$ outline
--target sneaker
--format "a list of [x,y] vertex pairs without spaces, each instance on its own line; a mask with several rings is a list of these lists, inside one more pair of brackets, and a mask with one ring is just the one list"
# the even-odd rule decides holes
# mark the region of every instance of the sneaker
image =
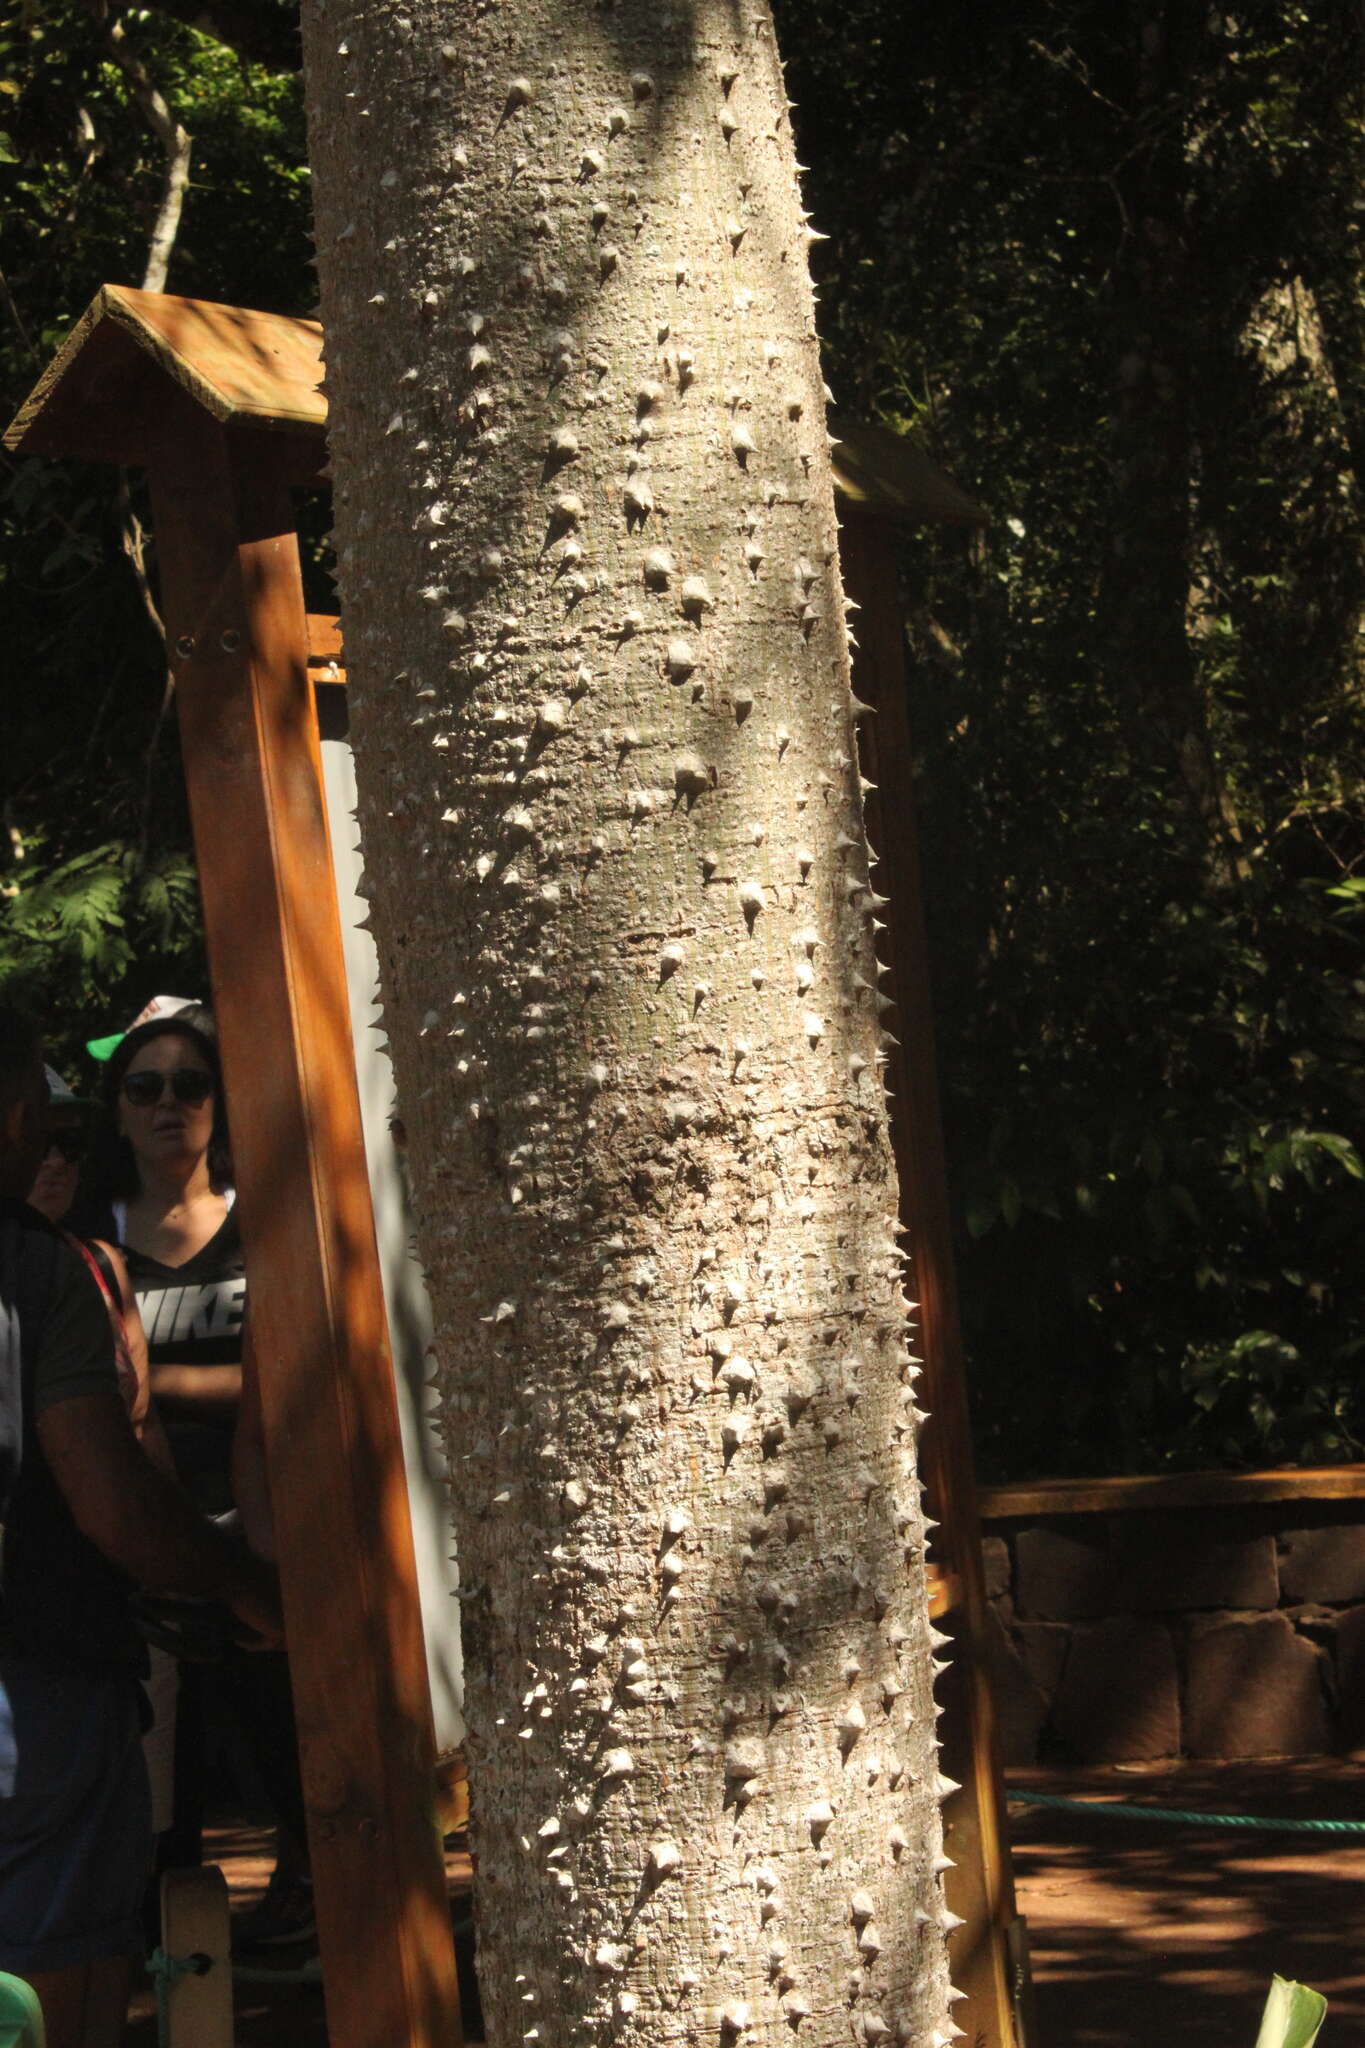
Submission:
[[300,1875],[282,1877],[273,1874],[262,1900],[242,1918],[235,1931],[232,1945],[234,1958],[244,1959],[274,1950],[317,1950],[317,1934],[311,1878]]

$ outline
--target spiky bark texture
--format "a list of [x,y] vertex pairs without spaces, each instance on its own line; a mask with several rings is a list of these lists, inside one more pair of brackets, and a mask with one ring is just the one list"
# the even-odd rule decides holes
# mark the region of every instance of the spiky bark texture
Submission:
[[494,2043],[947,2041],[951,2035],[914,1393],[879,1057],[878,973],[804,222],[770,18],[755,0],[597,6],[588,0],[310,0],[305,17],[342,590],[365,851],[425,1261],[432,1284],[461,1576],[483,2001]]

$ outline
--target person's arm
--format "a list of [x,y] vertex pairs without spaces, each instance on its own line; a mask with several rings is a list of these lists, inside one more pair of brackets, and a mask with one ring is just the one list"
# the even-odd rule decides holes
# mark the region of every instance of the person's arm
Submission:
[[111,1561],[147,1590],[224,1600],[256,1634],[269,1642],[278,1640],[282,1631],[275,1574],[257,1559],[236,1551],[213,1525],[201,1518],[177,1486],[156,1469],[138,1444],[116,1390],[74,1396],[46,1406],[35,1419],[39,1443],[53,1477],[82,1533]]
[[265,1456],[264,1433],[257,1366],[248,1323],[243,1335],[243,1392],[233,1437],[231,1464],[233,1495],[249,1545],[257,1555],[273,1561],[276,1557],[272,1512]]
[[219,1531],[201,1519],[177,1486],[154,1467],[137,1443],[118,1384],[111,1326],[105,1298],[77,1253],[60,1244],[39,1343],[26,1372],[39,1448],[78,1528],[115,1564],[152,1590],[221,1598],[264,1640],[277,1641],[282,1630],[274,1575],[255,1558],[236,1552]]
[[135,1292],[121,1250],[111,1243],[99,1240],[99,1247],[106,1257],[116,1280],[127,1348],[138,1382],[138,1399],[130,1413],[130,1419],[144,1451],[167,1477],[175,1478],[174,1459],[152,1393],[147,1341]]
[[141,1448],[158,1470],[171,1480],[176,1479],[174,1456],[159,1413],[154,1403],[151,1403],[140,1434]]
[[172,1418],[184,1420],[231,1420],[235,1415],[242,1391],[242,1369],[240,1364],[193,1365],[173,1362],[151,1365],[151,1394]]

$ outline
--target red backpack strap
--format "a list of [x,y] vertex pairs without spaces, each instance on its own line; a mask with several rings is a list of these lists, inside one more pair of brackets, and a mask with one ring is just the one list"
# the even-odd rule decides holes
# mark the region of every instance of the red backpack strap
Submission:
[[137,1372],[131,1353],[121,1298],[113,1271],[99,1248],[62,1229],[60,1235],[83,1259],[101,1291],[111,1324],[119,1385],[130,1415],[135,1415],[140,1388]]
[[91,1245],[84,1240],[63,1229],[60,1233],[65,1242],[82,1258],[93,1276],[119,1333],[123,1334],[123,1320],[122,1305],[114,1285],[112,1272],[107,1270]]

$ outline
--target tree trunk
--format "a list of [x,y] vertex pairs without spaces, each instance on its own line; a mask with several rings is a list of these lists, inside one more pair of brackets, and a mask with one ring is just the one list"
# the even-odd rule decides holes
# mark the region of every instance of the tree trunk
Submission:
[[304,10],[340,562],[366,863],[439,1352],[435,1383],[452,1463],[470,1739],[481,1985],[492,2043],[949,2041],[940,1830],[911,1359],[879,1063],[879,999],[822,394],[795,168],[771,23],[761,3],[439,5],[315,0]]
[[1231,885],[1239,860],[1237,820],[1221,774],[1197,677],[1189,626],[1193,574],[1190,505],[1192,482],[1191,350],[1196,319],[1198,266],[1189,247],[1186,105],[1202,72],[1206,26],[1198,9],[1141,0],[1131,9],[1133,78],[1124,157],[1114,181],[1126,228],[1115,276],[1117,362],[1110,439],[1113,490],[1101,604],[1130,756],[1138,778],[1171,787],[1189,863],[1219,891]]

